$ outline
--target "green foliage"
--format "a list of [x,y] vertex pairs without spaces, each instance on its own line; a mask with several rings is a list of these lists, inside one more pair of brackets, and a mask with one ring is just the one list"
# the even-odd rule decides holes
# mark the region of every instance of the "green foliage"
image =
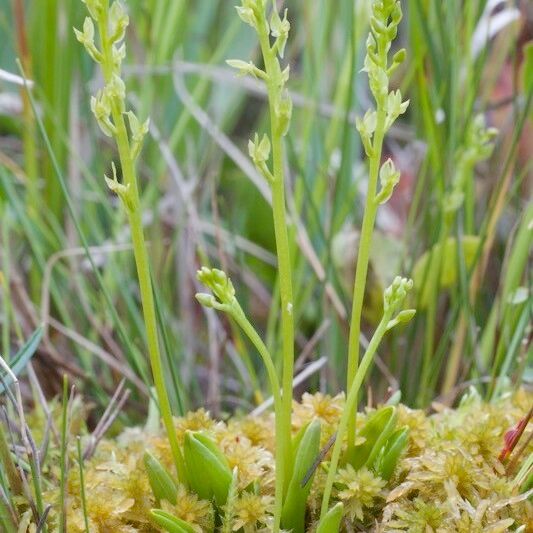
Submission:
[[310,492],[313,476],[306,480],[306,475],[313,466],[319,453],[321,428],[319,420],[315,420],[308,425],[300,439],[298,446],[294,448],[293,472],[287,489],[281,517],[281,524],[284,529],[297,533],[305,531],[305,517],[307,500]]
[[327,513],[320,521],[317,529],[317,533],[338,533],[340,530],[340,526],[343,515],[344,508],[343,504],[339,502],[330,509]]
[[404,427],[396,430],[387,440],[384,446],[379,452],[374,465],[374,469],[377,475],[381,478],[388,481],[392,476],[395,470],[401,456],[408,444],[409,429]]
[[232,473],[230,469],[226,458],[220,451],[214,442],[208,437],[200,433],[187,432],[185,436],[184,451],[184,458],[188,481],[192,489],[197,493],[200,498],[211,500],[213,497],[219,506],[223,506],[226,502],[232,481]]
[[156,500],[156,504],[162,500],[166,500],[175,505],[177,498],[177,489],[172,477],[160,462],[149,452],[145,452],[143,459],[150,486]]
[[358,434],[364,440],[360,445],[356,445],[350,462],[354,468],[358,469],[365,465],[372,466],[378,455],[387,444],[387,442],[395,429],[397,421],[397,415],[393,406],[387,406],[375,412],[366,421],[364,426]]
[[[9,361],[12,374],[16,376],[20,375],[26,367],[35,353],[42,338],[43,332],[43,327],[41,326],[35,330],[27,341],[13,357]],[[10,375],[2,376],[2,380],[0,383],[0,394],[4,392],[7,387],[12,384],[12,379]]]
[[151,516],[154,521],[155,522],[166,531],[169,533],[195,533],[196,531],[193,527],[183,520],[173,516],[165,511],[157,509],[153,509],[151,512]]

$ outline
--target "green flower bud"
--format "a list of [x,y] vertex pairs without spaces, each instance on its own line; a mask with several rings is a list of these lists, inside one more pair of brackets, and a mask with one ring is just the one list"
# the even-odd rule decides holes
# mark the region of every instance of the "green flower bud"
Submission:
[[379,204],[383,204],[389,200],[395,187],[398,183],[400,179],[400,172],[396,170],[395,166],[392,160],[389,158],[382,166],[379,173],[379,176],[381,184],[381,189],[374,199]]
[[406,57],[406,53],[405,49],[402,49],[395,53],[392,59],[392,62],[390,66],[387,71],[388,76],[390,77],[395,70],[396,70],[399,65],[403,63]]
[[265,6],[265,0],[242,0],[242,6],[236,6],[236,9],[241,20],[255,28],[257,28],[257,23],[260,17],[264,16]]
[[238,14],[241,19],[242,20],[246,23],[255,28],[257,23],[256,20],[253,9],[249,7],[239,6],[235,6]]
[[221,306],[217,301],[213,295],[205,293],[197,293],[196,292],[195,297],[200,304],[205,307],[210,308],[215,308],[219,309]]
[[107,0],[81,0],[86,5],[87,9],[91,16],[94,20],[98,20],[103,13]]
[[416,309],[408,309],[400,312],[394,319],[390,320],[387,324],[387,332],[391,329],[400,324],[406,324],[414,317],[416,313]]

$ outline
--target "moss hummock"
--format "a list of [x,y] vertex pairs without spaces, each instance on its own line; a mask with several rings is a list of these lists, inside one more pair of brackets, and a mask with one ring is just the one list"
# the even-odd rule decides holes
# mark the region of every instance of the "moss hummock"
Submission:
[[[505,446],[505,436],[527,413],[533,399],[532,393],[521,391],[494,404],[483,403],[475,392],[468,392],[455,410],[436,404],[432,415],[400,405],[395,406],[398,428],[409,428],[407,443],[389,481],[378,477],[375,463],[356,469],[350,464],[341,465],[335,479],[333,500],[344,502],[343,531],[408,532],[484,532],[525,531],[533,519],[532,492],[515,481],[521,461],[512,461],[520,446],[503,463],[499,457]],[[270,531],[272,525],[275,481],[274,446],[274,421],[272,415],[234,417],[224,421],[214,420],[202,409],[175,420],[178,439],[182,447],[187,432],[202,432],[215,442],[235,474],[235,485],[225,505],[218,506],[178,484],[176,502],[155,501],[142,458],[148,449],[171,473],[173,464],[170,446],[163,432],[154,434],[138,428],[126,430],[115,439],[102,441],[91,459],[83,465],[87,516],[91,533],[161,531],[151,519],[150,510],[157,507],[189,523],[194,531]],[[344,397],[307,393],[293,407],[293,437],[312,420],[319,420],[321,425],[321,446],[326,446],[335,432],[344,404]],[[69,532],[85,532],[85,525],[75,450],[72,446],[67,497],[67,527]],[[316,531],[329,457],[326,453],[313,478],[306,514],[306,531]],[[58,501],[58,481],[51,468],[46,483],[53,488],[46,493],[45,501],[53,504]],[[358,433],[362,431],[375,409],[368,409],[357,417]],[[55,505],[48,516],[52,532],[59,514]],[[521,456],[522,461],[533,451],[533,444],[529,443]],[[206,481],[211,472],[205,471]],[[358,437],[360,445],[365,437]]]

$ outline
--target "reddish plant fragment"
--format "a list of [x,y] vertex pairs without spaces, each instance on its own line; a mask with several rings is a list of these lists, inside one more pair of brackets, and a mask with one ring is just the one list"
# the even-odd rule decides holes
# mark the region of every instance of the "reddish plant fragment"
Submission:
[[504,436],[504,445],[501,452],[500,451],[499,460],[503,462],[504,460],[508,458],[516,446],[523,433],[527,426],[532,416],[533,412],[533,408],[531,408],[527,416],[523,418],[517,423],[515,427],[507,431]]

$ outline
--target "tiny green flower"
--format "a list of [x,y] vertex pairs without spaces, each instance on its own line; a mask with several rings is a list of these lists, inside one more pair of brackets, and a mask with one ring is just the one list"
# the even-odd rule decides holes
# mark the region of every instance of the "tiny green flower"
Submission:
[[400,90],[395,91],[391,91],[388,95],[386,108],[387,114],[385,125],[385,131],[388,131],[392,125],[399,115],[404,114],[409,104],[409,100],[402,102],[402,96]]
[[125,44],[118,47],[114,45],[111,48],[111,55],[113,67],[115,72],[119,74],[122,61],[124,60],[126,53],[126,48]]
[[256,132],[254,139],[254,141],[250,140],[248,145],[249,151],[250,156],[254,162],[256,164],[267,161],[270,155],[271,145],[268,137],[265,133],[259,142],[259,137]]
[[92,111],[97,121],[100,128],[105,135],[112,137],[116,131],[115,127],[110,118],[111,112],[111,104],[108,92],[104,90],[100,90],[96,95],[91,97],[90,102],[91,111]]
[[129,18],[122,3],[117,0],[111,6],[109,12],[110,42],[115,43],[120,41],[124,38],[126,29],[129,23]]
[[132,199],[130,184],[129,183],[126,185],[119,182],[117,176],[116,168],[114,163],[112,163],[112,168],[113,176],[114,177],[110,178],[106,175],[104,175],[105,182],[111,191],[118,195],[121,200],[128,211],[132,211],[134,207],[133,197]]
[[260,141],[257,133],[256,133],[253,141],[249,139],[248,148],[249,154],[255,166],[267,180],[267,181],[272,182],[273,176],[269,169],[268,170],[267,162],[270,156],[271,146],[269,137],[265,134],[263,136]]
[[106,86],[104,90],[108,95],[110,100],[112,100],[119,107],[121,112],[123,112],[126,91],[124,82],[117,74],[113,74],[110,82]]
[[131,110],[126,113],[128,119],[131,135],[132,144],[131,147],[132,158],[135,160],[138,156],[141,150],[144,138],[148,132],[149,128],[150,120],[148,119],[141,123],[134,113]]
[[283,20],[280,18],[279,14],[276,9],[272,13],[270,24],[271,31],[271,35],[276,39],[274,46],[280,58],[284,58],[284,52],[287,41],[290,28],[290,23],[287,19],[287,14],[288,10],[285,8]]
[[356,127],[359,131],[366,154],[370,157],[373,152],[372,145],[372,138],[376,128],[377,122],[377,116],[376,111],[372,110],[367,110],[367,111],[362,119],[358,117],[356,119]]
[[254,65],[252,61],[247,62],[236,59],[231,60],[227,60],[226,62],[229,66],[238,70],[238,76],[242,76],[251,75],[255,77],[255,78],[266,79],[266,73]]
[[[287,92],[280,101],[276,110],[278,121],[278,135],[285,136],[288,132],[289,128],[292,114],[292,101]],[[288,66],[283,72],[283,73],[287,72],[288,77]]]
[[389,158],[382,166],[379,173],[379,176],[381,184],[381,189],[374,199],[379,204],[383,204],[389,200],[395,187],[399,183],[400,177],[400,172],[396,170],[395,166],[392,160]]
[[100,63],[102,59],[102,54],[96,47],[94,43],[94,33],[95,33],[93,21],[90,17],[86,17],[84,21],[83,27],[83,31],[80,31],[74,28],[75,35],[78,41],[83,45],[90,56],[95,62]]

